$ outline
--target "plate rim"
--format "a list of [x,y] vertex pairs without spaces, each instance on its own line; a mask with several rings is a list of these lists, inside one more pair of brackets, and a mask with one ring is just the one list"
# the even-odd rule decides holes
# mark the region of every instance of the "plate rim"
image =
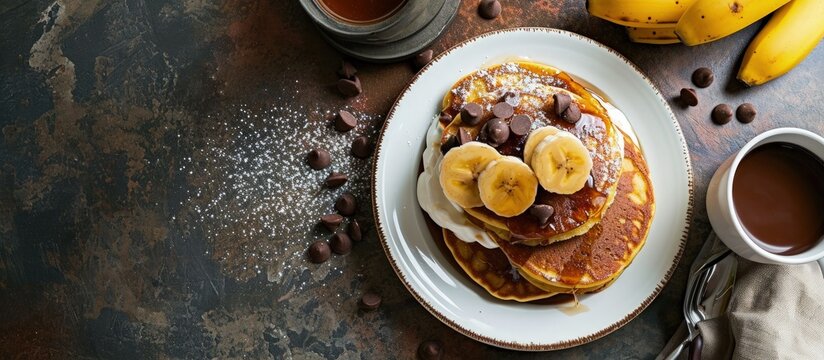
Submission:
[[[443,51],[416,73],[396,98],[386,116],[379,133],[371,166],[371,183],[372,213],[380,242],[386,256],[395,273],[409,293],[430,313],[440,321],[459,333],[476,341],[502,348],[523,351],[547,351],[571,348],[597,340],[621,328],[643,312],[661,292],[671,278],[683,255],[693,218],[694,197],[695,187],[693,170],[688,146],[679,122],[658,88],[641,69],[617,51],[593,39],[573,32],[555,28],[543,27],[516,27],[490,31],[465,40]],[[549,343],[524,343],[513,341],[503,341],[468,330],[442,314],[413,289],[399,267],[389,248],[385,231],[378,215],[377,192],[377,167],[386,130],[395,113],[398,104],[410,91],[417,82],[420,76],[441,59],[456,50],[484,38],[497,35],[518,32],[542,32],[559,34],[589,43],[607,51],[631,67],[654,92],[659,100],[664,106],[675,129],[686,165],[688,193],[687,210],[685,216],[685,224],[674,260],[651,294],[632,311],[621,319],[591,334],[573,339]]]

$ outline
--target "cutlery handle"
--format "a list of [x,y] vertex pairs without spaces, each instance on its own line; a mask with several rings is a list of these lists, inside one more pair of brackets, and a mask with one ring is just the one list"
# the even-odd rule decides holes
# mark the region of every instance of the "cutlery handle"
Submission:
[[822,272],[822,275],[824,275],[824,257],[817,260],[819,266]]
[[689,348],[689,360],[701,360],[702,356],[703,340],[700,332],[692,341]]

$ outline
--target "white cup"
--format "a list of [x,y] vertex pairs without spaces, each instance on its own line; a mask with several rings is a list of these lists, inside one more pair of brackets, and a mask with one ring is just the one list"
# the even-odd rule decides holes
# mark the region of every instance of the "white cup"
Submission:
[[779,128],[764,132],[751,140],[736,153],[730,156],[719,168],[714,174],[709,185],[706,200],[708,216],[714,231],[729,248],[742,257],[755,262],[771,264],[799,264],[817,261],[824,270],[824,240],[802,253],[791,255],[780,255],[769,252],[760,247],[745,230],[737,214],[734,206],[732,189],[734,176],[739,165],[744,156],[757,147],[766,144],[776,142],[783,142],[793,144],[806,149],[819,158],[824,160],[824,138],[809,131],[796,128]]

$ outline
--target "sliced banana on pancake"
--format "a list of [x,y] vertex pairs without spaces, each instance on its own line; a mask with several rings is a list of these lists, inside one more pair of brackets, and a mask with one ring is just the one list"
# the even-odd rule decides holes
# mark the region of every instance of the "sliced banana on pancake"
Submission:
[[517,157],[505,156],[497,160],[491,162],[478,178],[478,185],[481,200],[486,208],[503,217],[510,217],[518,215],[524,212],[534,203],[537,192],[538,181],[531,169]]
[[592,169],[593,163],[589,152],[581,140],[567,132],[563,131],[547,137],[537,146],[531,158],[531,165],[542,187],[549,192],[560,194],[572,194],[583,188]]
[[559,128],[552,126],[544,126],[530,133],[524,146],[523,155],[525,164],[531,164],[531,158],[536,147],[545,139],[549,136],[554,135],[561,131]]
[[479,191],[478,178],[482,171],[492,162],[502,157],[498,151],[490,146],[479,142],[471,142],[449,150],[441,162],[439,181],[447,198],[453,202],[464,208],[477,207],[483,205]]

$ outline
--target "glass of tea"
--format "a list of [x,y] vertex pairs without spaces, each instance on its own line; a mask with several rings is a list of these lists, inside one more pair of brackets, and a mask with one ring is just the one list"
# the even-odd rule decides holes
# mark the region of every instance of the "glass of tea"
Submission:
[[818,261],[824,271],[824,138],[811,132],[795,128],[778,128],[760,134],[725,161],[715,173],[710,183],[707,195],[707,208],[709,219],[715,232],[729,248],[744,258],[761,263],[782,264],[799,264]]

